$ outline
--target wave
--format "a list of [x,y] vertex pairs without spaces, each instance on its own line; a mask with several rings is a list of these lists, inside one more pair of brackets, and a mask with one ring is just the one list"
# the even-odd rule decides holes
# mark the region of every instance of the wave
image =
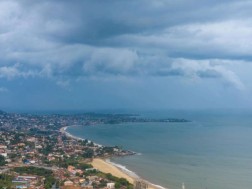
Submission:
[[151,185],[152,185],[158,188],[163,189],[168,189],[162,186],[151,183]]
[[[128,175],[136,179],[142,180],[150,185],[151,185],[156,188],[163,189],[168,189],[164,187],[159,185],[154,184],[148,181],[143,179],[140,177],[134,172],[128,169],[126,166],[112,162],[111,163],[110,159],[106,159],[105,161],[116,167]],[[70,137],[81,140],[84,140],[84,138],[77,137],[71,134],[67,131],[69,127],[73,127],[72,126],[68,126],[63,128],[63,132]],[[142,153],[136,153],[136,155],[140,155],[141,157]],[[103,146],[103,145],[95,143],[94,144],[96,145]]]
[[125,166],[120,164],[115,163],[110,161],[110,159],[106,159],[106,162],[116,167],[128,175],[136,179],[142,180],[150,185],[154,186],[155,188],[164,189],[168,189],[164,187],[159,185],[154,184],[141,178],[134,172],[130,170]]
[[114,166],[118,168],[130,176],[136,178],[140,178],[136,173],[128,169],[127,168],[127,167],[120,164],[115,163],[110,161],[110,159],[106,159],[106,163],[107,162]]
[[[82,140],[82,141],[86,140],[90,143],[93,141],[84,138],[75,136],[70,133],[67,131],[69,127],[73,127],[77,125],[72,125],[74,126],[67,126],[62,128],[62,130],[65,134],[67,136],[74,139],[78,140]],[[93,142],[94,145],[97,146],[102,147],[103,145]]]

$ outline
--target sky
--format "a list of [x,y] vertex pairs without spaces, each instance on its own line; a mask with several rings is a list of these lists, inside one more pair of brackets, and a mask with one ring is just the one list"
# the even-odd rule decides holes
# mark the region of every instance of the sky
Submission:
[[87,110],[120,109],[209,109],[229,108],[234,109],[252,109],[252,1],[246,0],[152,0],[47,0],[40,1],[27,0],[0,0],[0,109],[7,110]]

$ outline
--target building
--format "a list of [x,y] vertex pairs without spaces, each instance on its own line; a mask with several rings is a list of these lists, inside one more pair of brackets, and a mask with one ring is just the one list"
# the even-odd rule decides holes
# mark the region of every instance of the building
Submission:
[[0,149],[7,149],[7,146],[5,145],[0,145]]
[[73,182],[69,180],[64,182],[64,186],[73,186]]
[[110,189],[114,189],[115,187],[115,183],[107,183],[107,188]]

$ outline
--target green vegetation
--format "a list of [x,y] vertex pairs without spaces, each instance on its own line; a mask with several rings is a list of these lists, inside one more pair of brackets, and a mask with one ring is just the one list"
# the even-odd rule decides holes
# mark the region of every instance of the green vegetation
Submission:
[[6,164],[5,157],[1,155],[0,156],[0,166],[4,166]]
[[30,166],[28,167],[16,167],[15,166],[14,171],[21,174],[25,173],[26,174],[31,174],[41,176],[46,176],[51,175],[54,173],[50,170],[45,169],[43,168],[39,168]]
[[53,146],[51,144],[47,143],[46,142],[46,147],[40,150],[40,154],[41,153],[45,155],[48,155],[51,151],[52,153]]
[[5,174],[0,174],[0,189],[4,189],[5,188],[10,189],[12,185],[12,181],[13,177]]
[[[132,122],[162,122],[177,121],[172,119],[160,120],[138,118],[134,115],[112,114],[95,114],[91,113],[71,115],[43,115],[21,114],[1,114],[0,110],[0,115],[1,121],[0,126],[0,130],[4,131],[0,137],[1,144],[7,146],[6,152],[8,152],[8,157],[13,163],[18,163],[22,159],[26,163],[31,160],[36,160],[37,164],[43,166],[47,166],[44,168],[40,168],[31,166],[23,167],[18,167],[11,169],[8,173],[16,176],[19,175],[38,175],[36,186],[43,185],[45,189],[51,189],[53,185],[58,186],[62,186],[65,180],[73,180],[80,178],[85,178],[88,182],[88,176],[95,176],[99,177],[96,181],[90,180],[89,184],[92,184],[94,188],[105,188],[108,182],[115,182],[115,188],[132,189],[133,185],[129,183],[126,179],[116,177],[110,174],[103,173],[95,169],[88,169],[93,167],[89,163],[91,158],[98,157],[131,155],[135,153],[129,151],[123,150],[119,147],[100,146],[88,140],[77,140],[70,137],[59,131],[59,129],[66,125],[89,125],[111,123],[109,124]],[[4,187],[13,188],[17,185],[11,182],[12,180],[11,176],[0,174],[0,189]],[[66,169],[68,166],[72,166],[83,171],[70,172]],[[4,166],[6,163],[4,156],[0,156],[0,166]],[[65,175],[67,178],[59,177],[53,178],[57,175]],[[55,166],[55,173],[49,168]],[[57,168],[61,168],[60,169],[56,171]]]
[[115,188],[127,187],[125,188],[129,189],[133,189],[133,185],[128,182],[125,178],[120,178],[116,177],[109,173],[108,173],[106,174],[105,175],[106,179],[108,179],[114,182],[115,182]]
[[94,155],[94,151],[91,149],[86,149],[84,153],[82,155],[83,158],[92,158]]
[[113,154],[114,152],[114,147],[109,147],[105,146],[102,150],[102,154],[103,153]]
[[83,158],[67,157],[65,155],[63,159],[59,158],[52,161],[46,161],[44,162],[50,165],[55,165],[59,167],[67,168],[69,166],[74,166],[75,168],[84,170],[88,168],[92,168],[92,165],[91,164],[87,164],[82,162],[83,160]]
[[[105,173],[98,171],[94,170],[90,170],[92,171],[85,172],[86,177],[88,175],[97,175],[97,176],[111,181],[115,183],[115,187],[116,189],[120,188],[133,189],[133,185],[128,182],[125,178],[120,178],[116,177],[109,173]],[[100,183],[102,184],[97,187],[103,187],[104,183],[102,182]]]
[[46,189],[50,189],[56,182],[55,177],[54,179],[53,172],[50,170],[49,170],[42,168],[32,167],[33,166],[29,167],[15,167],[13,170],[18,173],[21,174],[29,174],[45,177],[45,187]]
[[92,168],[94,167],[90,164],[80,163],[76,165],[76,168],[83,170],[90,168]]
[[[87,146],[89,142],[88,141],[86,138],[85,140],[81,140],[79,141],[80,145]],[[63,136],[62,139],[63,141]]]

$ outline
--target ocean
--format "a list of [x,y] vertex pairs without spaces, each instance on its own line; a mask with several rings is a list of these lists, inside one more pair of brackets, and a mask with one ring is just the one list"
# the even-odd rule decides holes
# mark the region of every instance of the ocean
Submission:
[[158,111],[138,113],[143,117],[158,118],[183,118],[191,120],[191,122],[179,123],[130,123],[107,125],[69,127],[67,131],[75,136],[91,140],[100,144],[113,146],[116,145],[137,152],[137,155],[118,158],[112,158],[111,161],[124,166],[146,180],[170,189],[181,189],[184,182],[186,189],[252,189],[252,113],[245,111],[240,112],[232,111]]

